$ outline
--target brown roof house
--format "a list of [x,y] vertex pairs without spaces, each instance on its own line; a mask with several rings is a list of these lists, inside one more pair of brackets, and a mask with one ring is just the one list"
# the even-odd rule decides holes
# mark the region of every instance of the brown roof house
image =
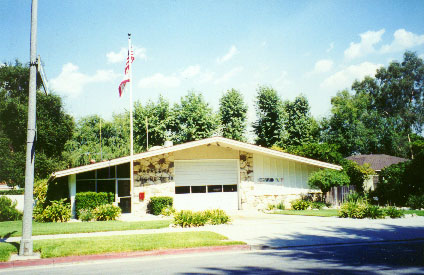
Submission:
[[368,155],[355,155],[345,158],[355,162],[360,165],[369,164],[370,166],[377,174],[364,183],[364,190],[375,190],[378,182],[378,175],[381,170],[391,165],[396,164],[403,162],[408,161],[408,159],[392,156],[383,154],[372,154]]

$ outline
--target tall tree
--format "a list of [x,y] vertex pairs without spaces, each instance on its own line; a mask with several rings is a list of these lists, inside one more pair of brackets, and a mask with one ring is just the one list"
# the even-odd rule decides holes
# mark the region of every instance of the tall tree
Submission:
[[217,129],[218,121],[216,114],[214,114],[209,104],[204,101],[203,96],[192,91],[190,91],[187,95],[181,98],[180,104],[175,104],[172,110],[172,116],[170,126],[173,136],[173,140],[177,143],[181,143],[211,137]]
[[241,141],[245,141],[246,124],[247,114],[247,107],[240,92],[234,89],[230,89],[221,97],[220,101],[219,116],[222,129],[222,133],[223,137]]
[[296,146],[312,142],[313,140],[313,136],[314,124],[316,124],[310,113],[310,107],[307,98],[302,95],[295,97],[293,102],[288,100],[283,103],[283,111],[285,114],[285,119],[284,124],[285,134],[281,142],[281,147],[285,148],[289,146]]
[[169,128],[170,130],[171,110],[168,101],[161,96],[156,103],[150,101],[144,106],[139,102],[135,102],[134,113],[134,131],[135,141],[141,148],[146,149],[146,142],[147,138],[146,131],[146,118],[147,120],[149,139],[149,147],[163,145],[167,138]]
[[257,119],[253,124],[254,132],[256,135],[256,144],[263,146],[270,147],[274,145],[280,141],[283,136],[283,118],[282,103],[281,99],[277,93],[273,88],[263,86],[258,88],[258,92],[255,103]]
[[[0,157],[0,181],[5,181],[12,185],[24,185],[25,156],[26,144],[27,113],[28,103],[29,67],[24,65],[18,61],[13,64],[10,63],[0,67],[0,106],[0,140],[1,152],[7,152],[4,156]],[[44,178],[54,171],[64,168],[66,163],[62,154],[65,144],[72,136],[74,125],[73,118],[64,112],[62,101],[60,97],[52,93],[47,95],[41,91],[37,91],[37,134],[35,168],[35,176],[38,178]]]

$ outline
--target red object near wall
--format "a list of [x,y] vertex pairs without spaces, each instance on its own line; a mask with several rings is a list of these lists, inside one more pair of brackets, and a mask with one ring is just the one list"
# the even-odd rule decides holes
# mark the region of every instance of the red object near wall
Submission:
[[139,195],[139,200],[144,200],[145,198],[145,192],[140,192]]

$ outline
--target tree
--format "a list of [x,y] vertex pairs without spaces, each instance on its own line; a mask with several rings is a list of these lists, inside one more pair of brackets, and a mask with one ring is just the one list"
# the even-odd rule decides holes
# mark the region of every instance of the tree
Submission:
[[198,140],[212,136],[217,129],[218,125],[218,121],[217,117],[209,106],[209,104],[204,101],[203,96],[192,91],[190,91],[186,96],[181,98],[180,104],[175,104],[172,110],[172,115],[170,123],[170,126],[175,143],[182,143],[190,141]]
[[324,194],[330,191],[332,187],[340,186],[344,186],[349,184],[349,178],[344,171],[340,171],[329,169],[323,169],[312,173],[309,177],[308,181],[308,185],[312,188],[316,188],[321,190]]
[[296,146],[312,142],[313,138],[313,133],[314,121],[310,113],[310,108],[308,100],[302,95],[295,98],[293,102],[288,100],[283,103],[283,111],[285,115],[284,127],[285,133],[281,141],[281,145],[284,149],[289,146]]
[[349,178],[349,185],[354,186],[355,186],[355,191],[360,194],[364,193],[364,185],[365,181],[369,179],[371,176],[376,174],[374,170],[371,168],[369,164],[360,165],[353,161],[344,159],[341,164],[342,164],[343,170],[346,173]]
[[[2,99],[0,102],[0,140],[1,152],[5,152],[5,157],[0,157],[0,181],[5,181],[11,185],[19,185],[23,186],[24,182],[27,123],[28,88],[29,82],[29,67],[23,65],[19,61],[15,61],[15,64],[6,64],[0,68],[0,96]],[[37,134],[35,166],[35,178],[44,178],[54,171],[62,169],[66,167],[66,162],[62,154],[66,142],[71,138],[74,127],[74,123],[73,118],[64,111],[61,98],[53,93],[47,95],[41,91],[37,90]],[[40,87],[40,81],[38,81],[37,89]]]
[[241,141],[245,141],[246,124],[247,114],[247,105],[244,103],[243,98],[240,92],[234,89],[229,90],[221,97],[220,102],[219,115],[220,121],[222,128],[222,133],[223,137]]
[[147,138],[146,131],[146,118],[148,122],[149,143],[149,147],[163,145],[166,139],[168,138],[167,133],[170,128],[171,112],[168,100],[167,102],[161,95],[156,103],[149,101],[144,107],[140,102],[136,102],[134,108],[134,133],[135,141],[141,148],[146,149],[146,142]]
[[[290,146],[284,149],[278,148],[282,151],[292,154],[309,158],[325,162],[336,164],[340,164],[344,160],[343,156],[339,151],[339,146],[334,144],[322,143],[307,143],[302,145],[294,146]],[[277,147],[273,147],[273,149],[278,149]]]
[[256,144],[262,146],[270,147],[277,143],[282,139],[283,135],[283,121],[282,102],[280,98],[275,90],[269,87],[261,86],[263,87],[259,87],[258,92],[255,103],[257,119],[253,124],[254,132],[256,135]]

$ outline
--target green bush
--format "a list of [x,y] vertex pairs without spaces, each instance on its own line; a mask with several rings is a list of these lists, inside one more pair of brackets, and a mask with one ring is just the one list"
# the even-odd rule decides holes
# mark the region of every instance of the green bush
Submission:
[[0,191],[0,195],[23,195],[24,193],[24,189],[13,189],[11,190],[2,190]]
[[41,222],[65,222],[70,220],[71,216],[71,208],[70,204],[65,202],[66,198],[58,201],[51,201],[51,204],[46,207],[41,213],[37,213],[35,219],[36,221]]
[[408,199],[408,200],[406,205],[412,209],[420,209],[424,208],[424,195],[419,196],[415,195],[411,195]]
[[386,215],[385,214],[384,210],[379,207],[380,206],[368,204],[367,205],[365,217],[371,218],[374,219],[382,218]]
[[275,206],[275,208],[281,210],[285,210],[285,206],[283,201],[281,202]]
[[102,204],[104,205],[100,205],[93,210],[93,212],[94,216],[97,221],[103,221],[116,220],[116,218],[120,216],[121,212],[121,208],[112,204]]
[[163,208],[160,214],[164,216],[172,216],[176,211],[172,206],[168,206],[164,208]]
[[151,197],[149,202],[147,206],[148,212],[154,215],[158,215],[161,214],[162,209],[166,208],[167,207],[172,207],[173,205],[173,198],[171,197]]
[[208,223],[213,225],[222,224],[228,223],[230,220],[229,216],[222,210],[218,209],[209,210],[194,212],[190,210],[182,210],[174,214],[174,224],[183,227],[196,227],[203,226]]
[[345,202],[355,202],[355,203],[359,200],[363,198],[361,194],[358,193],[353,191],[354,192],[350,192],[345,198]]
[[327,206],[326,203],[319,201],[315,201],[310,204],[310,205],[312,209],[316,209],[321,210],[322,208]]
[[78,216],[79,220],[84,221],[91,221],[95,219],[95,217],[93,211],[94,210],[88,209],[80,209],[78,213]]
[[228,223],[230,221],[230,217],[224,211],[220,209],[215,209],[213,210],[205,210],[204,213],[206,216],[208,220],[207,224],[208,223],[213,225],[224,224]]
[[291,205],[294,210],[305,210],[309,207],[311,202],[306,200],[298,199],[291,202]]
[[11,199],[7,197],[1,196],[0,199],[0,221],[13,221],[22,219],[22,213],[18,210],[16,208],[17,203],[12,201]]
[[314,189],[320,189],[324,193],[328,192],[333,187],[340,186],[344,186],[349,184],[349,178],[347,174],[343,171],[334,170],[330,169],[322,169],[324,170],[319,170],[310,174],[308,181],[309,186]]
[[108,204],[112,204],[114,201],[114,193],[98,192],[99,193],[93,192],[80,192],[82,193],[77,193],[75,197],[75,202],[76,214],[79,214],[80,209],[90,209],[92,210],[96,208],[101,205]]
[[404,212],[401,210],[396,208],[396,207],[391,206],[384,209],[384,213],[385,215],[390,217],[391,218],[400,218],[404,216]]
[[366,218],[367,214],[367,207],[368,205],[362,201],[357,201],[359,202],[349,202],[343,203],[339,211],[339,217],[346,218],[350,218],[361,219]]

